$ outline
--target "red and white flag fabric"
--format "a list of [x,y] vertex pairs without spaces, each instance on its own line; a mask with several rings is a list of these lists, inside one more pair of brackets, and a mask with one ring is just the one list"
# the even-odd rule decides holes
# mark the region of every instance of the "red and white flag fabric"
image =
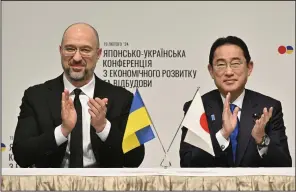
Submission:
[[188,131],[184,140],[184,141],[201,149],[207,152],[213,156],[215,156],[213,148],[209,131],[207,119],[199,90],[198,90],[195,95],[189,108],[183,120],[182,125],[188,129]]

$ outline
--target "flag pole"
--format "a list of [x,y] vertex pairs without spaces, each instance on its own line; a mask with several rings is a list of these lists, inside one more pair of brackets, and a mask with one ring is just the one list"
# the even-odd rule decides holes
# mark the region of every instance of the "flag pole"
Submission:
[[[145,104],[141,95],[139,91],[138,92],[146,109],[148,115],[150,119],[154,129],[158,138],[158,140],[159,140],[163,150],[166,155],[166,153],[165,149],[158,134],[158,132],[157,132],[151,117]],[[139,90],[137,87],[136,90]]]
[[[179,125],[177,130],[173,138],[173,139],[170,144],[168,149],[167,149],[166,153],[168,153],[172,145],[173,141],[174,141],[176,136],[177,136],[177,132],[178,133],[183,122],[185,117],[185,115],[184,115],[180,124]],[[192,101],[195,97],[200,88],[201,87],[198,87],[192,99]]]

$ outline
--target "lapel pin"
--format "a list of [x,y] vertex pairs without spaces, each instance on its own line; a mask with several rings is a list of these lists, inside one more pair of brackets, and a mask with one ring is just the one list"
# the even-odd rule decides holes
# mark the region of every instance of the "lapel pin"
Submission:
[[215,115],[213,113],[211,116],[211,120],[214,121],[215,121]]

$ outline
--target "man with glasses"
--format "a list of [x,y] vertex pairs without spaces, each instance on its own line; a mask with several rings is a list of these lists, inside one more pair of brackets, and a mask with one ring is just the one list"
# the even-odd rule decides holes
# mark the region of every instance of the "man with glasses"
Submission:
[[46,168],[50,167],[61,168],[101,167],[106,168],[137,167],[141,164],[144,157],[144,147],[143,145],[123,155],[122,146],[122,142],[131,104],[133,98],[133,94],[121,87],[114,86],[102,80],[95,75],[94,70],[102,52],[97,31],[91,25],[84,23],[74,23],[65,30],[60,47],[59,47],[62,65],[64,73],[58,77],[41,84],[30,87],[25,92],[23,97],[14,138],[13,147],[12,149],[16,163],[21,167],[39,167]]
[[[180,150],[180,163],[181,167],[291,167],[292,163],[285,132],[285,128],[282,109],[280,102],[272,98],[245,88],[248,79],[253,69],[253,63],[250,56],[247,45],[240,38],[232,36],[217,39],[213,44],[210,51],[208,69],[211,76],[214,80],[217,89],[204,94],[202,98],[206,114],[207,114],[210,133],[215,156],[213,156],[202,150],[185,142],[184,139],[188,130],[183,126],[182,131]],[[185,115],[192,101],[189,101],[184,104],[184,109]]]

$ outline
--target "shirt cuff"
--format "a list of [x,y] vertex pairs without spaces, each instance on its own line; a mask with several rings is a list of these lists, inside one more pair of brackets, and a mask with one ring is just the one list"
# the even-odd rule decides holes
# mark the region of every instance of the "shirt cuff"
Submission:
[[61,125],[57,127],[56,127],[54,131],[54,134],[57,146],[61,146],[60,145],[68,140],[63,134],[61,129]]
[[262,159],[264,154],[265,155],[267,153],[268,149],[267,145],[266,147],[262,147],[261,150],[257,145],[257,148],[258,152]]
[[97,133],[96,133],[100,139],[104,142],[107,138],[109,134],[111,127],[111,123],[107,120],[106,126],[105,127],[101,132]]
[[228,147],[230,142],[229,139],[227,140],[224,138],[221,132],[221,130],[219,130],[216,134],[216,138],[219,144],[222,151],[223,151]]

